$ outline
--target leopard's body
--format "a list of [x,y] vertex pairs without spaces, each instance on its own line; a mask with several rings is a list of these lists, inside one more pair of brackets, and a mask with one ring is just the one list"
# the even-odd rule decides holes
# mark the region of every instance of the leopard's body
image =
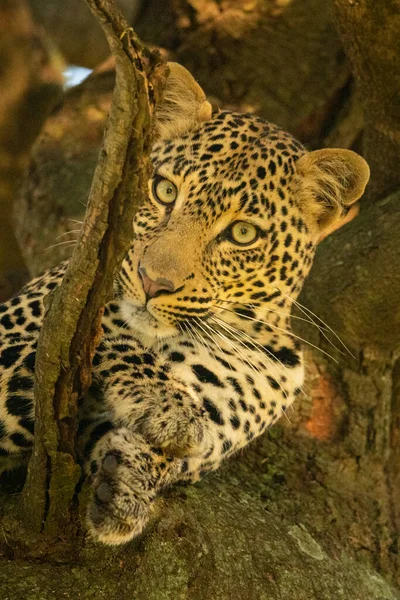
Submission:
[[[135,218],[135,241],[125,260],[117,282],[115,299],[106,306],[103,321],[104,336],[93,362],[94,385],[81,404],[80,453],[95,490],[88,516],[91,531],[99,540],[109,543],[122,543],[140,532],[147,520],[152,501],[162,486],[181,479],[197,479],[202,473],[217,468],[222,460],[257,437],[287,409],[301,389],[303,378],[302,352],[290,329],[290,310],[312,263],[319,230],[314,211],[301,205],[296,196],[300,178],[295,165],[306,150],[288,134],[255,116],[223,112],[185,132],[161,140],[152,152],[155,174],[147,202]],[[28,455],[32,445],[34,421],[33,378],[36,343],[44,312],[43,297],[61,281],[66,265],[61,265],[25,287],[21,294],[0,307],[0,460]],[[250,233],[255,235],[247,244],[237,243]],[[173,203],[167,197],[174,191]]]

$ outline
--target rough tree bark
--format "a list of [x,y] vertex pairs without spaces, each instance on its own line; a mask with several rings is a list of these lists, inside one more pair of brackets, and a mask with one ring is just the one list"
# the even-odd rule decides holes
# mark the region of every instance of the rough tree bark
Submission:
[[[400,571],[398,547],[400,524],[400,478],[399,433],[400,429],[399,292],[398,264],[399,260],[400,193],[367,206],[359,218],[323,242],[301,300],[329,324],[353,352],[355,359],[332,348],[317,328],[306,329],[303,321],[296,319],[298,333],[332,354],[337,363],[309,349],[306,393],[289,415],[290,423],[281,422],[249,450],[195,486],[173,488],[161,500],[153,522],[143,536],[125,548],[107,549],[89,543],[73,552],[46,544],[41,537],[21,529],[13,511],[12,498],[4,504],[0,548],[3,555],[0,571],[0,600],[27,598],[102,598],[112,600],[229,600],[234,597],[249,600],[399,600]],[[189,32],[195,35],[197,13],[195,1],[173,3],[176,8],[191,6]],[[250,2],[243,8],[233,1],[219,4],[248,13],[248,7],[260,5]],[[215,37],[220,45],[220,36],[207,37],[210,55]],[[221,90],[225,81],[222,65],[219,71]],[[170,27],[172,32],[186,25],[184,21]],[[261,74],[265,56],[261,56],[258,68]],[[293,0],[293,7],[299,10],[300,0]],[[228,72],[227,89],[232,78]],[[297,316],[307,318],[300,310]]]
[[334,0],[337,22],[346,52],[352,62],[354,73],[362,100],[365,117],[364,152],[371,168],[370,198],[381,198],[396,190],[400,185],[399,157],[400,153],[400,70],[399,66],[400,46],[400,19],[399,4],[397,0],[391,0],[384,2],[377,2],[373,0],[360,0],[353,2],[346,0]]
[[333,124],[335,107],[346,101],[351,93],[350,70],[334,27],[330,3],[317,0],[179,0],[171,1],[154,0],[144,4],[135,27],[144,40],[160,45],[173,53],[176,59],[194,73],[200,84],[219,106],[257,113],[277,123],[311,145],[320,147],[322,139]]
[[76,464],[74,446],[77,428],[77,399],[89,388],[92,357],[99,342],[102,307],[112,297],[113,282],[133,238],[133,216],[146,192],[149,175],[148,159],[152,140],[152,119],[164,72],[158,59],[144,48],[110,0],[98,2],[88,0],[88,4],[103,27],[116,60],[116,84],[108,121],[108,125],[89,197],[88,207],[80,234],[61,286],[54,293],[41,330],[35,364],[35,440],[33,453],[23,494],[24,521],[36,530],[58,536],[71,534],[77,511],[75,492],[80,478],[80,467]]
[[[351,361],[338,357],[339,365],[336,371],[329,366],[319,379],[326,396],[326,380],[343,394],[345,409],[340,438],[346,445],[347,460],[344,468],[354,467],[353,486],[375,503],[376,516],[369,523],[368,544],[377,564],[390,573],[398,585],[400,581],[399,546],[400,523],[399,402],[400,308],[399,304],[400,278],[398,270],[400,223],[399,192],[385,198],[386,193],[400,187],[398,164],[400,145],[398,117],[400,107],[398,93],[400,83],[396,57],[399,52],[399,17],[395,2],[379,4],[364,1],[353,3],[335,0],[336,12],[343,40],[353,64],[365,113],[364,149],[373,174],[369,188],[369,202],[362,204],[361,216],[349,226],[323,244],[302,297],[303,302],[332,326],[352,350],[357,360]],[[314,405],[315,419],[322,418],[329,421],[329,407],[319,405]],[[324,350],[327,345],[321,340]]]

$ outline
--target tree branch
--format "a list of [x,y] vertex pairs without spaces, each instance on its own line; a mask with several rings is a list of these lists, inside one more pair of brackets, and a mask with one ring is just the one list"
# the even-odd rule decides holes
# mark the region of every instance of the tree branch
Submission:
[[86,0],[89,6],[103,28],[116,61],[116,84],[103,146],[92,184],[85,220],[62,284],[54,293],[40,336],[35,369],[36,426],[34,450],[23,495],[25,514],[35,529],[53,533],[68,529],[75,516],[73,499],[76,485],[80,477],[80,469],[75,462],[74,444],[77,428],[77,399],[87,390],[91,380],[91,361],[95,348],[99,341],[102,308],[112,295],[113,281],[133,238],[132,224],[134,215],[146,192],[149,173],[148,159],[151,148],[154,111],[165,79],[165,69],[158,57],[147,50],[128,26],[112,0]]

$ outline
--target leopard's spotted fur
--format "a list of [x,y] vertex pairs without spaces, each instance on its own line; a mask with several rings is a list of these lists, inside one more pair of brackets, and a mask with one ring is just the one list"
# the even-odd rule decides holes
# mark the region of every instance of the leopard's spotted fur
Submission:
[[[362,159],[344,151],[322,151],[321,156],[309,153],[287,133],[255,116],[224,112],[205,118],[207,104],[196,88],[196,97],[202,108],[186,120],[185,132],[169,126],[153,150],[154,178],[150,183],[149,200],[135,218],[135,242],[125,260],[116,285],[116,298],[106,306],[103,322],[104,336],[94,359],[94,383],[81,408],[81,454],[95,493],[88,514],[89,527],[98,540],[112,544],[123,543],[138,534],[146,523],[153,500],[162,487],[180,479],[196,479],[203,473],[217,468],[221,461],[256,438],[277,420],[300,392],[303,380],[302,352],[290,331],[290,309],[309,270],[321,228],[361,194],[367,178]],[[26,286],[19,295],[0,307],[0,459],[4,462],[30,455],[34,426],[33,377],[37,339],[43,316],[43,297],[61,281],[66,265],[61,265]],[[159,203],[157,185],[165,180],[168,193],[177,192],[172,202]],[[237,235],[256,235],[247,245],[238,245],[232,226],[239,223]]]

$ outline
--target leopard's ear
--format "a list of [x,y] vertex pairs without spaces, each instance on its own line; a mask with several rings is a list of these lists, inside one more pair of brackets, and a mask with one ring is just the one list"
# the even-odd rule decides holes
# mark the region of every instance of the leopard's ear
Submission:
[[157,125],[158,133],[161,138],[172,138],[181,136],[190,131],[197,129],[203,122],[211,119],[212,115],[212,109],[211,104],[207,101],[205,93],[189,72],[182,66],[177,63],[169,62],[168,64],[169,70],[163,102],[157,113]]
[[344,219],[349,207],[361,197],[369,180],[370,172],[368,165],[362,157],[352,151],[343,149],[323,149],[306,153],[298,159],[295,166],[299,177],[297,183],[297,196],[302,208],[314,218],[320,235],[325,231],[338,229],[332,225],[342,222],[348,222]]

